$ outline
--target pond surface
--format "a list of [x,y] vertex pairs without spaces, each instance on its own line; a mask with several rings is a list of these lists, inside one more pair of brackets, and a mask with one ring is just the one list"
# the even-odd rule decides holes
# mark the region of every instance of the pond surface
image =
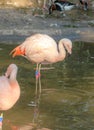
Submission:
[[[41,71],[42,93],[39,98],[35,99],[35,73],[34,75],[35,70],[34,69],[36,66],[25,59],[21,57],[17,57],[13,59],[9,54],[10,52],[17,44],[0,44],[0,75],[4,74],[8,65],[11,63],[14,63],[19,67],[17,79],[20,85],[21,89],[21,94],[20,98],[13,108],[9,110],[4,112],[3,130],[33,130],[31,129],[38,130],[39,127],[40,129],[39,130],[93,130],[94,128],[94,44],[88,43],[84,43],[80,42],[78,43],[73,43],[73,52],[71,56],[66,57],[65,61],[61,62],[52,65],[50,66],[55,68],[54,69],[48,70],[43,70]],[[37,100],[38,104],[36,107],[36,104],[32,105],[35,100]]]

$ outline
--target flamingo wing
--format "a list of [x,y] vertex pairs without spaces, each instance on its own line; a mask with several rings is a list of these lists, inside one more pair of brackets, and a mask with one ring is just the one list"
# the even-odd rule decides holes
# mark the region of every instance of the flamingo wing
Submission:
[[20,46],[22,52],[25,52],[26,58],[31,61],[38,63],[42,62],[46,60],[50,61],[49,60],[49,58],[50,58],[57,54],[57,45],[54,39],[53,39],[47,35],[39,34],[35,34],[37,35],[34,35],[30,37],[27,38]]

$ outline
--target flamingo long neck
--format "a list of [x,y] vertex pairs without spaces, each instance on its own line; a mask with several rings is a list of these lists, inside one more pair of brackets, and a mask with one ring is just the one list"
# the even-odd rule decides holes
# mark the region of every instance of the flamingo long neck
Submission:
[[14,70],[13,69],[10,75],[10,79],[9,77],[10,81],[14,81],[12,82],[16,81],[17,69]]
[[[16,79],[17,74],[17,70],[13,70],[10,75],[9,80],[10,84],[12,88],[12,90],[15,90],[15,94],[17,90],[17,94],[19,89],[19,94],[20,92],[20,91],[18,83]],[[14,88],[15,89],[13,89],[13,88]]]
[[59,51],[58,56],[58,61],[61,61],[65,58],[66,54],[66,53],[63,42],[64,41],[60,40],[58,46],[58,53]]

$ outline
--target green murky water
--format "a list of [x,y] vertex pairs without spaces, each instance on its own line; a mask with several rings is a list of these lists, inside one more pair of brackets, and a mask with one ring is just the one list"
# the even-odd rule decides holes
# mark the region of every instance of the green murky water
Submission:
[[66,58],[65,61],[55,64],[51,65],[56,68],[55,69],[49,70],[43,70],[41,71],[42,93],[40,96],[39,103],[37,107],[31,106],[31,102],[35,101],[35,77],[34,72],[35,64],[31,64],[30,62],[25,59],[21,57],[17,57],[14,59],[9,55],[10,51],[17,45],[9,44],[0,44],[0,75],[2,75],[5,71],[7,67],[10,63],[14,63],[18,65],[19,69],[17,78],[21,88],[21,95],[19,100],[12,109],[9,110],[5,112],[4,113],[3,130],[30,130],[34,129],[35,130],[38,128],[46,128],[54,130],[93,130],[94,128],[94,44],[88,43],[84,43],[78,42],[80,43],[73,43],[73,51],[72,55]]

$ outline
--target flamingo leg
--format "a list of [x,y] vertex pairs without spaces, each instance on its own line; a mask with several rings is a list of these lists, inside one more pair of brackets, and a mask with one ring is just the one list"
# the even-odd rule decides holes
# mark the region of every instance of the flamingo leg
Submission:
[[35,74],[36,78],[36,89],[35,93],[37,96],[38,88],[38,63],[37,65]]
[[0,130],[2,130],[3,118],[3,113],[1,113],[0,118]]
[[41,64],[39,64],[39,93],[41,93],[41,77],[40,72],[41,68]]
[[41,83],[40,74],[41,64],[37,64],[36,71],[35,76],[36,74],[36,89],[35,93],[37,96],[38,90],[38,86],[39,88],[39,93],[41,93]]

